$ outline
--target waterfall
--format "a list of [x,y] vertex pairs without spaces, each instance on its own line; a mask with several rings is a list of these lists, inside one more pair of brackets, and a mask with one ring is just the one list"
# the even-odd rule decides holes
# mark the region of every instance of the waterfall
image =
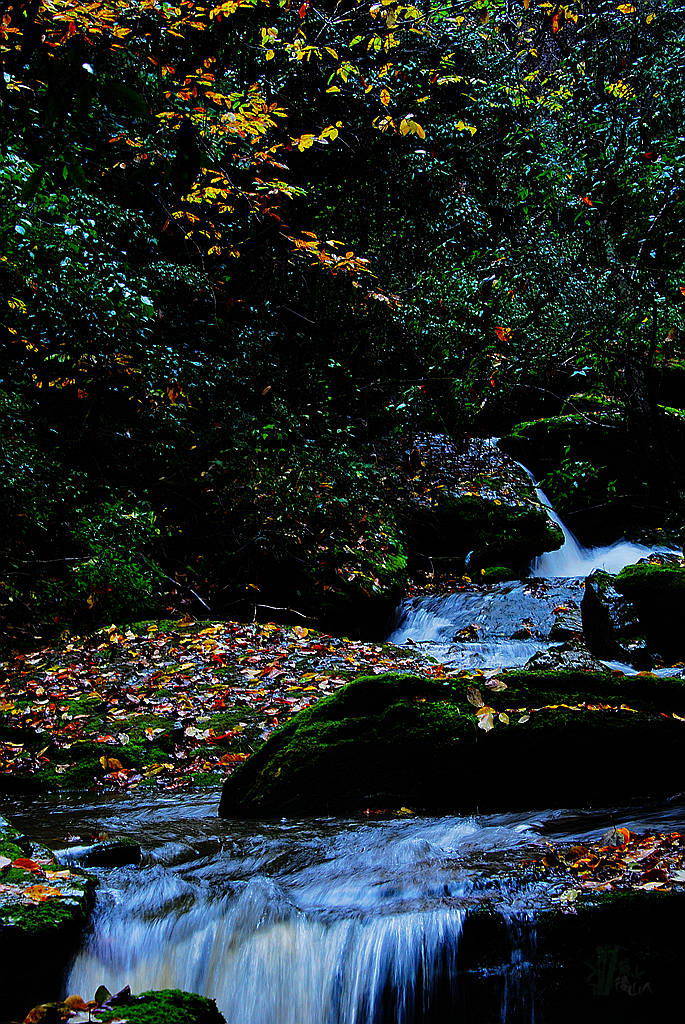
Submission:
[[545,507],[550,519],[561,529],[564,539],[563,545],[557,550],[546,552],[534,559],[530,568],[530,576],[540,578],[562,578],[585,577],[598,568],[614,574],[625,567],[654,553],[663,554],[680,554],[677,550],[663,546],[654,548],[620,539],[610,545],[591,547],[584,547],[554,509],[548,497],[538,484],[533,475],[523,464],[517,463],[533,483],[538,501]]
[[456,953],[465,911],[453,909],[329,921],[313,919],[291,907],[289,914],[278,914],[280,899],[259,880],[247,884],[235,903],[228,900],[213,906],[204,904],[182,914],[124,923],[101,916],[97,929],[76,962],[69,981],[69,991],[90,992],[104,978],[111,989],[127,982],[136,991],[172,987],[207,993],[215,998],[227,1021],[238,1024],[366,1024],[391,1019],[398,1024],[409,1024],[424,1015],[441,983],[456,978]]
[[[453,1007],[457,988],[457,953],[475,879],[459,862],[495,842],[518,847],[527,837],[507,827],[482,828],[466,818],[364,823],[275,824],[250,834],[247,827],[208,856],[199,857],[191,843],[168,842],[155,849],[151,862],[110,872],[98,897],[92,927],[74,963],[66,987],[69,992],[91,993],[103,982],[112,992],[128,984],[135,991],[174,987],[212,996],[230,1024],[407,1024],[439,1019],[439,1007]],[[216,831],[233,828],[216,819]]]

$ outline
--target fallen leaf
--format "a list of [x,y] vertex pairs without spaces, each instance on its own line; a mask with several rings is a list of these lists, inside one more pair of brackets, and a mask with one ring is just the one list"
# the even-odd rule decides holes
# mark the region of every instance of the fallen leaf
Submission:
[[477,709],[476,714],[478,721],[478,728],[479,728],[486,732],[491,731],[494,727],[494,717],[493,709],[489,707],[484,706]]
[[475,707],[479,709],[484,707],[485,703],[481,693],[475,686],[469,685],[467,692],[467,700]]
[[35,861],[24,858],[17,858],[12,863],[13,867],[25,870],[34,873],[40,873],[42,870],[41,866]]
[[63,896],[59,889],[47,887],[40,884],[29,887],[23,890],[23,895],[35,902],[43,902],[49,899]]

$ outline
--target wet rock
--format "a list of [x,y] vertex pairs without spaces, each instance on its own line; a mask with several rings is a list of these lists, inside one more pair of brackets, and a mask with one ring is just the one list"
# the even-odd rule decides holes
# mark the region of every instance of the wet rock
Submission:
[[115,867],[139,863],[141,858],[141,850],[139,844],[129,838],[123,838],[112,840],[106,840],[86,846],[75,846],[57,852],[63,863],[78,864],[88,867]]
[[685,620],[685,567],[672,565],[638,564],[625,567],[615,578],[614,587],[625,598],[629,600],[636,609],[641,629],[645,633],[648,646],[670,661],[680,658],[685,654],[685,632],[682,625]]
[[[540,504],[530,479],[518,464],[488,441],[476,438],[471,440],[465,451],[457,452],[454,446],[445,445],[440,451],[446,468],[445,480],[426,494],[416,494],[407,511],[409,548],[413,553],[432,558],[460,558],[475,579],[483,567],[492,567],[498,580],[505,579],[501,572],[504,566],[510,580],[525,571],[532,558],[545,551],[557,549],[563,542],[563,535],[549,517],[546,508]],[[438,471],[429,461],[430,474],[434,484]]]
[[491,584],[510,581],[519,578],[519,574],[509,567],[503,566],[490,566],[481,571],[480,577],[477,577],[477,582],[481,582],[487,584]]
[[567,606],[557,610],[557,617],[549,632],[549,639],[557,641],[572,641],[577,643],[582,641],[583,633],[583,627],[580,609],[574,606]]
[[[519,671],[505,674],[506,687],[496,693],[463,678],[447,683],[420,677],[389,675],[358,679],[306,710],[272,734],[263,747],[233,773],[224,785],[219,811],[221,817],[320,814],[402,806],[431,811],[493,810],[595,803],[673,790],[685,775],[682,753],[682,722],[663,715],[664,709],[685,710],[685,685],[681,681],[620,677],[608,672]],[[479,698],[489,707],[487,713],[475,710]],[[626,751],[640,749],[640,758],[626,758]],[[639,714],[619,709],[624,701]]]
[[585,641],[591,652],[600,658],[626,661],[633,665],[633,657],[641,657],[636,650],[632,655],[628,646],[639,640],[641,629],[636,606],[615,588],[616,577],[601,570],[596,570],[586,579],[584,595],[581,603],[582,623]]
[[525,669],[530,670],[567,670],[589,672],[601,672],[605,670],[603,663],[593,656],[585,646],[579,643],[570,642],[548,648],[534,655],[526,664]]
[[[597,1024],[620,1020],[621,1024],[644,1024],[648,1021],[679,1020],[682,1016],[682,993],[677,982],[685,953],[685,941],[682,923],[685,904],[684,892],[585,892],[570,889],[567,900],[560,898],[557,907],[510,923],[505,935],[496,914],[470,915],[465,922],[461,986],[467,1006],[479,1006],[479,1020],[539,1021],[543,1024],[577,1024],[581,1020]],[[492,993],[500,994],[492,979],[505,977],[499,1005]],[[474,931],[478,940],[472,952],[470,939]]]

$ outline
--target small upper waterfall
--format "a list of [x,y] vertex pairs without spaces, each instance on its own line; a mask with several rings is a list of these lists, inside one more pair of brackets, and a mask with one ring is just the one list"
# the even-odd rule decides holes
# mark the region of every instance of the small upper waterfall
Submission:
[[626,566],[632,564],[656,551],[660,553],[669,553],[673,550],[665,547],[655,548],[621,539],[610,545],[585,548],[552,507],[551,502],[526,467],[520,464],[532,481],[539,501],[547,509],[549,517],[563,531],[564,541],[562,547],[554,551],[546,552],[536,558],[531,565],[530,573],[533,577],[558,578],[585,577],[596,569],[602,569],[610,573],[617,573]]
[[[528,468],[517,463],[533,485],[537,499],[563,533],[564,543],[558,550],[546,552],[532,560],[528,579],[488,585],[465,581],[451,592],[408,598],[398,607],[395,627],[389,638],[390,642],[419,644],[440,661],[456,669],[501,668],[523,666],[536,654],[548,650],[557,641],[579,639],[582,632],[580,609],[585,578],[596,568],[613,573],[655,552],[661,554],[678,553],[666,547],[653,548],[621,539],[607,546],[584,547],[562,520]],[[495,447],[497,439],[493,438],[481,443],[487,448]]]

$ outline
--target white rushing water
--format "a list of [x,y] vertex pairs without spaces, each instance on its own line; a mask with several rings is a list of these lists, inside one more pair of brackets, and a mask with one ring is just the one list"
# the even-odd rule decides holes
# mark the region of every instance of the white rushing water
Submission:
[[[683,800],[649,808],[538,811],[484,816],[374,820],[329,819],[233,822],[216,817],[217,793],[145,794],[130,796],[29,801],[14,814],[15,824],[51,844],[104,831],[139,841],[144,855],[140,866],[95,869],[99,882],[92,924],[65,983],[65,992],[90,998],[100,983],[115,991],[129,984],[134,992],[173,986],[213,997],[229,1024],[438,1024],[460,1020],[474,1024],[532,1024],[536,1019],[535,914],[552,906],[569,883],[522,876],[520,864],[545,852],[549,839],[575,843],[595,836],[617,820],[631,830],[681,828],[685,819]],[[494,931],[482,933],[483,913],[471,919],[473,910],[486,911]],[[475,947],[469,919],[478,921]],[[502,948],[502,925],[509,939]]]
[[[183,820],[185,796],[171,821],[156,824],[156,841],[148,849],[143,866],[105,872],[90,934],[76,959],[66,986],[68,992],[91,993],[103,982],[113,991],[129,983],[134,991],[174,987],[211,995],[230,1024],[401,1024],[440,1019],[440,1006],[453,1007],[458,983],[458,951],[469,908],[502,904],[502,913],[528,934],[529,904],[538,900],[537,888],[497,878],[497,872],[540,844],[534,815],[502,815],[483,822],[468,818],[416,819],[369,822],[333,821],[237,825],[215,819]],[[197,849],[197,833],[218,835],[219,843],[203,855]],[[512,988],[501,981],[502,998],[510,1003]]]
[[[513,460],[532,483],[538,500],[547,511],[550,519],[562,530],[564,543],[558,550],[546,552],[534,559],[530,567],[530,576],[539,578],[554,579],[587,577],[594,569],[602,569],[613,574],[645,557],[655,553],[682,555],[682,550],[664,546],[650,547],[621,538],[611,544],[585,547],[563,521],[538,483],[533,474],[524,464]],[[482,442],[486,448],[496,448],[499,438],[491,437]]]
[[553,641],[550,636],[562,608],[577,616],[580,630],[579,605],[583,594],[582,581],[577,579],[545,581],[532,579],[525,581],[513,581],[486,586],[468,585],[450,594],[410,598],[402,602],[398,610],[395,628],[388,639],[395,644],[415,643],[442,662],[454,668],[514,667],[525,664],[534,654],[549,647]]
[[592,547],[584,547],[553,508],[547,496],[538,485],[527,469],[522,466],[534,484],[538,500],[547,509],[549,517],[562,531],[564,538],[564,544],[557,550],[543,553],[534,560],[530,570],[531,576],[542,578],[562,578],[585,577],[598,568],[613,574],[617,573],[626,566],[633,564],[655,552],[661,554],[680,553],[668,547],[651,547],[621,539],[609,545]]

